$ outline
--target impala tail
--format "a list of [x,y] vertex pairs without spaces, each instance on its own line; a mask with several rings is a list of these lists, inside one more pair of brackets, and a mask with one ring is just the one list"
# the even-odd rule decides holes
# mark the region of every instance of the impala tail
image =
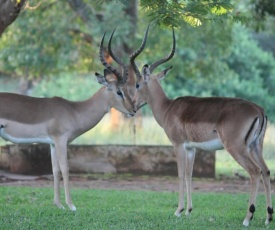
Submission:
[[258,144],[259,143],[262,143],[264,138],[265,133],[267,125],[267,116],[264,115],[262,119],[262,123],[260,125],[260,119],[259,117],[255,118],[255,119],[251,125],[251,126],[247,134],[245,140],[245,144],[246,142],[247,146],[251,146],[256,140]]

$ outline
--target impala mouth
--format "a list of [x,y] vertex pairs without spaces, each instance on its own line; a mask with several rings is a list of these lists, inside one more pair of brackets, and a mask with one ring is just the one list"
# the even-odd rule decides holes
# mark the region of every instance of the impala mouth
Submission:
[[144,103],[137,107],[136,111],[137,111],[147,104],[147,102]]
[[131,117],[135,116],[135,113],[129,113],[128,112],[127,117]]
[[127,118],[135,116],[136,112],[135,110],[132,112],[125,113],[125,115]]

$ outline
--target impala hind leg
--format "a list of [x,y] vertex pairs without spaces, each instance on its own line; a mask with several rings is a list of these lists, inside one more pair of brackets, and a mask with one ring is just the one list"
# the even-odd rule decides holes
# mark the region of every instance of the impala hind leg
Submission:
[[76,211],[76,207],[74,206],[72,202],[70,193],[69,188],[69,171],[67,155],[67,141],[63,140],[58,138],[58,139],[55,140],[55,147],[58,158],[58,160],[62,174],[63,178],[64,186],[66,201],[67,204],[71,211]]
[[181,214],[184,210],[185,205],[184,204],[184,189],[185,171],[185,161],[186,159],[184,150],[183,145],[178,145],[173,147],[177,158],[178,177],[179,181],[179,194],[178,207],[175,213],[174,214],[179,217],[181,216]]
[[250,176],[251,187],[249,203],[247,213],[243,223],[244,226],[248,226],[251,219],[253,219],[253,215],[256,209],[255,206],[258,189],[261,176],[261,169],[249,155],[250,155],[249,150],[244,145],[244,147],[237,149],[232,150],[228,149],[225,147],[226,149],[239,164],[247,171]]
[[65,207],[61,204],[60,199],[60,177],[59,179],[60,168],[58,163],[57,156],[55,150],[55,148],[53,144],[50,145],[51,155],[52,167],[54,182],[54,203],[57,207],[65,209],[63,208]]
[[260,143],[254,143],[256,144],[251,147],[251,154],[253,158],[257,163],[261,169],[263,183],[264,183],[265,190],[266,196],[266,203],[267,217],[265,223],[268,224],[272,219],[273,209],[272,204],[271,193],[270,176],[270,172],[263,158],[262,153],[262,146],[258,144]]

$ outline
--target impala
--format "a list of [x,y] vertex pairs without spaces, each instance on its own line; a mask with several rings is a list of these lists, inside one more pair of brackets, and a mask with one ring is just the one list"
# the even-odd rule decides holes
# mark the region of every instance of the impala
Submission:
[[171,67],[157,74],[152,74],[155,68],[171,59],[175,52],[175,35],[173,29],[173,44],[172,49],[169,55],[157,61],[151,65],[144,65],[140,72],[135,62],[135,58],[141,53],[145,46],[147,38],[149,26],[147,27],[141,46],[130,57],[131,64],[135,72],[137,78],[136,87],[136,94],[134,98],[135,107],[138,109],[147,102],[149,105],[157,122],[164,130],[169,139],[172,143],[177,157],[177,161],[179,184],[179,202],[175,215],[180,216],[184,209],[184,180],[186,184],[187,198],[187,209],[185,214],[188,215],[192,212],[192,200],[191,196],[192,192],[192,173],[196,149],[201,149],[207,151],[212,151],[224,149],[249,173],[251,182],[251,190],[247,213],[242,225],[248,226],[255,210],[256,197],[261,175],[265,186],[267,212],[266,225],[272,220],[272,215],[273,211],[271,197],[270,176],[270,172],[262,156],[263,141],[266,129],[267,119],[262,108],[254,103],[242,99],[219,97],[201,98],[188,96],[184,97],[180,97],[174,100],[168,98],[162,88],[159,81],[164,77]]
[[69,208],[74,212],[76,209],[72,202],[69,190],[69,172],[67,156],[67,143],[94,127],[110,109],[112,107],[129,116],[133,116],[135,112],[132,102],[129,97],[126,84],[127,80],[127,69],[124,64],[120,67],[124,70],[122,75],[113,67],[105,61],[103,47],[105,33],[101,41],[99,52],[100,60],[105,67],[104,76],[98,73],[96,75],[98,82],[103,85],[92,97],[84,101],[74,102],[58,97],[48,98],[37,98],[9,93],[0,93],[0,136],[4,139],[16,143],[46,143],[50,145],[53,175],[54,179],[54,204],[60,208],[64,208],[60,202],[59,179],[59,175],[60,169],[63,177],[65,192],[66,202]]

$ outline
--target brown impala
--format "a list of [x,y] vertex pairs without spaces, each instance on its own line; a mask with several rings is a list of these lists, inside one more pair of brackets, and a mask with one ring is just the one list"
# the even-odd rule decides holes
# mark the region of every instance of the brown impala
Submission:
[[168,56],[157,61],[151,65],[144,65],[140,73],[135,62],[135,58],[141,53],[144,48],[146,43],[149,26],[148,27],[140,48],[131,55],[130,59],[137,78],[136,86],[137,90],[135,97],[135,106],[138,110],[143,104],[148,103],[158,124],[164,129],[166,134],[172,143],[177,157],[177,161],[179,182],[179,202],[175,215],[180,216],[184,209],[184,181],[186,182],[187,198],[187,204],[186,215],[190,214],[192,210],[192,201],[191,197],[192,189],[192,173],[196,149],[200,149],[208,151],[212,151],[224,149],[249,173],[251,181],[251,192],[246,216],[242,224],[248,226],[255,210],[256,197],[261,176],[264,183],[266,194],[266,199],[267,217],[265,223],[268,224],[272,219],[273,208],[272,207],[270,181],[270,172],[262,156],[263,141],[266,129],[267,119],[263,109],[259,106],[251,102],[242,99],[218,97],[202,98],[188,96],[184,97],[180,97],[174,100],[168,98],[162,88],[159,81],[164,77],[171,67],[157,74],[152,74],[155,68],[173,57],[175,50],[175,35],[173,29],[173,48]]
[[53,174],[54,178],[54,204],[63,209],[63,207],[60,201],[59,180],[59,173],[61,169],[64,182],[66,202],[71,210],[75,211],[76,209],[71,200],[69,189],[69,172],[67,156],[67,143],[73,140],[85,132],[97,125],[102,118],[112,107],[129,116],[133,116],[135,112],[132,102],[129,97],[126,84],[127,80],[127,68],[122,64],[123,76],[104,60],[103,44],[105,33],[101,41],[99,54],[101,62],[105,67],[104,76],[96,73],[97,81],[103,85],[92,97],[84,101],[74,102],[58,97],[48,98],[37,98],[8,93],[0,93],[0,136],[4,139],[16,143],[45,143],[50,144]]

